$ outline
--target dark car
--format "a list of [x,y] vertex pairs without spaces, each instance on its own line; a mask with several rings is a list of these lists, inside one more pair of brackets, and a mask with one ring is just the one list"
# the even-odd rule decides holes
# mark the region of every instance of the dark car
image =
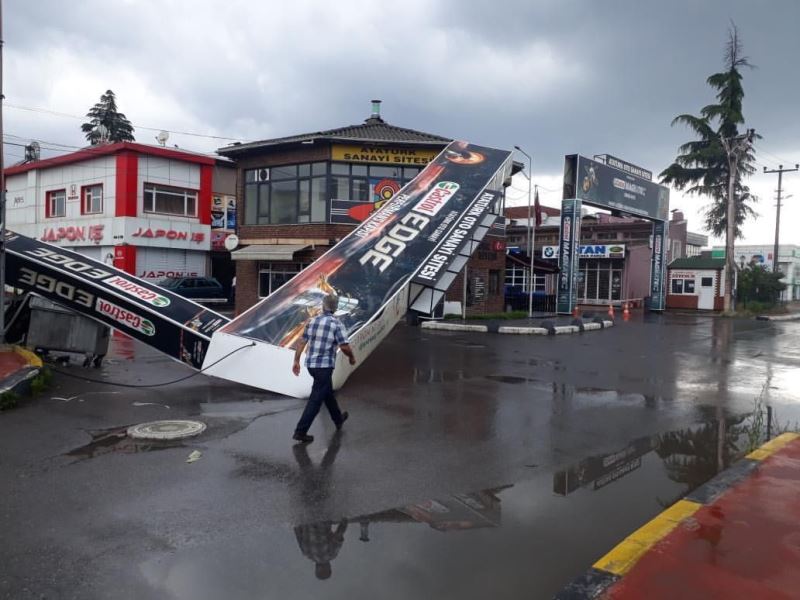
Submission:
[[215,278],[209,277],[167,277],[156,282],[157,285],[182,296],[199,302],[218,303],[223,303],[228,301],[222,285]]

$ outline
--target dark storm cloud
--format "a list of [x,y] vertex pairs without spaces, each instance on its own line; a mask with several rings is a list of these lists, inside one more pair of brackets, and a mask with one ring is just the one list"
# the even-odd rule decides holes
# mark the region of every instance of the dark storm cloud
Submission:
[[[136,2],[89,0],[81,3],[8,1],[5,22],[7,79],[5,91],[9,102],[83,114],[108,86],[118,93],[121,108],[135,124],[211,133],[251,140],[360,123],[368,115],[370,98],[384,99],[384,116],[390,123],[501,147],[519,145],[535,155],[535,173],[556,176],[566,153],[611,153],[659,172],[673,159],[678,145],[690,138],[689,131],[669,124],[679,112],[695,113],[714,99],[705,77],[720,69],[730,19],[738,24],[746,53],[758,68],[744,72],[746,121],[765,137],[760,145],[773,154],[762,159],[771,166],[779,155],[800,151],[800,129],[794,111],[800,86],[791,65],[800,48],[795,29],[800,19],[800,5],[788,0],[763,5],[746,1],[602,2],[563,0],[458,1],[381,3],[362,1],[327,3],[299,0],[289,3],[144,1]],[[9,126],[16,134],[81,144],[79,122],[9,111]],[[176,136],[170,140],[185,147],[212,151],[224,141]],[[142,141],[152,141],[152,133],[140,131]]]

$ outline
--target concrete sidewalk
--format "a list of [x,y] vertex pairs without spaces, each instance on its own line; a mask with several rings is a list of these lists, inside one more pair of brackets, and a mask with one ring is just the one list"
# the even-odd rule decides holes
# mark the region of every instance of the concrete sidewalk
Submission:
[[612,599],[673,599],[800,598],[800,433],[786,433],[770,441],[675,504],[632,534],[594,564],[588,572],[573,582],[555,597],[560,600],[596,598]]

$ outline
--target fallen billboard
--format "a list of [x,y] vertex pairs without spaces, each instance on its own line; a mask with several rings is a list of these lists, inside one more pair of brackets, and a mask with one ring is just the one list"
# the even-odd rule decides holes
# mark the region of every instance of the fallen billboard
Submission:
[[[209,364],[242,344],[242,337],[258,343],[239,354],[236,363],[209,368],[209,374],[298,397],[307,396],[312,381],[305,370],[299,379],[290,373],[293,349],[309,319],[320,312],[322,298],[328,293],[336,293],[340,299],[337,315],[347,330],[359,361],[363,360],[407,311],[409,282],[458,226],[464,216],[487,191],[499,192],[510,173],[510,152],[483,147],[463,142],[452,142],[422,172],[323,256],[268,297],[218,331],[213,338],[206,360]],[[339,386],[353,369],[339,360],[334,375],[334,384]]]
[[72,251],[8,231],[6,237],[6,285],[36,294],[117,329],[196,369],[201,367],[213,332],[229,322],[227,318],[183,297],[103,263]]

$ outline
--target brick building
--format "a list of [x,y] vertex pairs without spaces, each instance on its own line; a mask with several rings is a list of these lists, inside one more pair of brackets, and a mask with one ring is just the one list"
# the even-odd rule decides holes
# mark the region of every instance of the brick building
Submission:
[[[236,310],[239,314],[271,293],[323,254],[415,177],[452,140],[444,137],[388,124],[380,115],[380,101],[373,101],[372,114],[361,124],[244,144],[238,143],[219,149],[218,153],[236,162],[238,176],[237,203],[239,247],[231,253],[236,266]],[[505,248],[502,226],[494,234],[486,237],[468,265],[468,299],[469,313],[502,310],[503,300],[502,282]],[[462,298],[463,278],[453,284],[449,293],[456,301]]]
[[[581,222],[581,250],[578,273],[578,301],[582,304],[619,304],[627,300],[639,300],[649,295],[652,225],[650,221],[629,217],[617,217],[602,213],[583,215]],[[558,260],[560,210],[541,206],[543,221],[535,230],[535,267],[534,292],[554,294],[556,276],[552,269],[540,268],[542,263],[557,267]],[[527,207],[506,208],[508,245],[510,249],[505,281],[507,293],[512,288],[523,290],[527,287],[528,263],[526,250],[528,230]],[[697,255],[708,240],[707,236],[689,232],[683,212],[674,210],[669,223],[668,261]]]

